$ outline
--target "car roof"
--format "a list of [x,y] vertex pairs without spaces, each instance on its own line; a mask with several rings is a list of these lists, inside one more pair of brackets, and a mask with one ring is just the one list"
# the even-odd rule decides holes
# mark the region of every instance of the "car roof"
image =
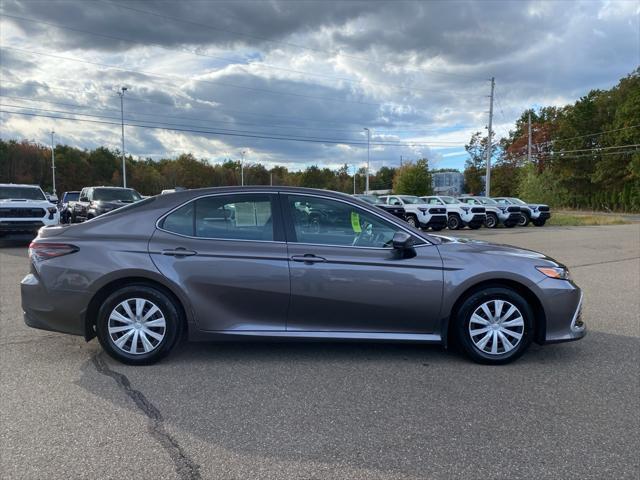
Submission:
[[37,188],[41,189],[42,188],[38,185],[32,184],[22,184],[4,183],[0,183],[0,186],[3,187],[28,187]]

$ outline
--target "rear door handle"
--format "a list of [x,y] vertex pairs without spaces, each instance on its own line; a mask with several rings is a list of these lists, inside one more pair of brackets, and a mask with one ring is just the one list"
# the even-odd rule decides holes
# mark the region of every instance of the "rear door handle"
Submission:
[[303,262],[306,264],[310,264],[317,263],[326,262],[326,259],[322,257],[314,255],[315,254],[305,254],[303,255],[295,255],[291,257],[291,261],[292,260],[296,262]]
[[193,256],[197,254],[197,252],[195,251],[186,249],[182,247],[179,247],[175,249],[170,249],[164,250],[162,251],[162,255],[181,257]]

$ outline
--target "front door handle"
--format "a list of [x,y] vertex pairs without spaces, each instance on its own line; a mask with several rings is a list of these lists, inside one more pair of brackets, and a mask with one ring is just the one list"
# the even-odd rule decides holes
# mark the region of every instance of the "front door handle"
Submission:
[[189,250],[183,247],[179,247],[175,249],[167,249],[162,251],[162,255],[181,257],[193,256],[197,254],[197,252],[192,250]]
[[306,264],[310,264],[317,263],[326,262],[326,259],[322,257],[314,255],[315,254],[305,254],[303,255],[295,255],[291,257],[291,261],[292,260],[296,262],[303,262]]

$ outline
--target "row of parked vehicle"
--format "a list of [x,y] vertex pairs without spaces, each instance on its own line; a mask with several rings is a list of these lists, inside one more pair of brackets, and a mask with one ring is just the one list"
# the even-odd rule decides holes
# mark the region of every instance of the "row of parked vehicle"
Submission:
[[497,197],[471,196],[465,195],[460,197],[444,196],[431,196],[393,195],[382,196],[368,195],[354,195],[362,200],[380,207],[398,217],[403,218],[414,227],[439,231],[446,227],[452,230],[456,230],[466,227],[477,229],[483,226],[494,229],[500,225],[510,228],[517,226],[527,226],[531,223],[536,226],[543,226],[551,215],[549,206],[540,204],[530,204],[513,197]]
[[[488,228],[526,226],[532,223],[536,226],[543,226],[551,215],[548,205],[529,204],[517,198],[507,197],[492,198],[479,196],[434,196],[390,195],[383,196],[365,195],[355,195],[355,197],[381,208],[396,216],[405,220],[414,227],[439,231],[444,229],[457,230],[465,227],[477,229],[484,225]],[[143,196],[133,189],[127,188],[100,186],[86,187],[79,191],[64,192],[60,199],[49,197],[38,186],[30,185],[2,184],[0,188],[0,235],[11,232],[36,232],[40,227],[60,223],[80,223],[134,202],[141,200]],[[320,221],[326,217],[322,223],[326,223],[331,212],[314,212]],[[161,193],[171,193],[181,188]]]

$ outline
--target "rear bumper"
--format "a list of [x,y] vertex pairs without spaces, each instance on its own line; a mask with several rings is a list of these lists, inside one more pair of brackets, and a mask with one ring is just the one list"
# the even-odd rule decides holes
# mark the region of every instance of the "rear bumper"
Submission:
[[21,281],[21,298],[25,324],[30,327],[40,329],[76,335],[85,335],[84,316],[88,302],[86,293],[76,292],[64,290],[60,295],[47,291],[35,274],[30,273]]

